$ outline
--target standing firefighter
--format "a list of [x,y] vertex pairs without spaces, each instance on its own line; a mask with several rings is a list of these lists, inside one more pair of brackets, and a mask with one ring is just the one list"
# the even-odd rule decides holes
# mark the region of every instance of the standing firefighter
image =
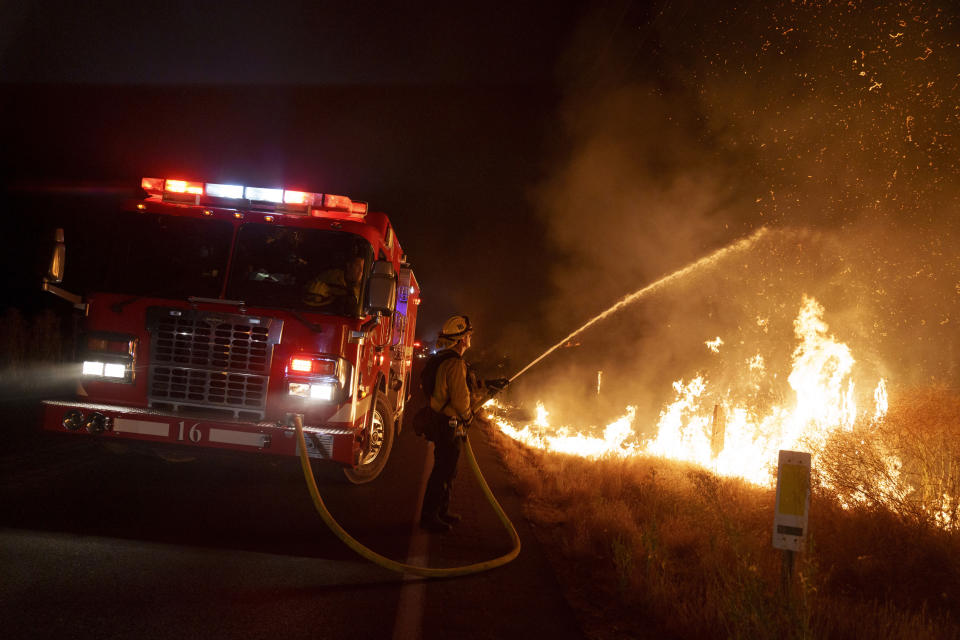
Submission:
[[[473,329],[468,316],[456,315],[445,322],[437,340],[438,352],[428,362],[422,376],[423,387],[428,397],[429,407],[437,416],[425,435],[434,442],[434,465],[425,490],[420,523],[422,528],[435,532],[448,532],[461,517],[448,511],[453,480],[455,476],[462,443],[473,417],[466,364],[462,356],[470,348]],[[491,380],[484,385],[492,390],[503,389],[507,380]]]

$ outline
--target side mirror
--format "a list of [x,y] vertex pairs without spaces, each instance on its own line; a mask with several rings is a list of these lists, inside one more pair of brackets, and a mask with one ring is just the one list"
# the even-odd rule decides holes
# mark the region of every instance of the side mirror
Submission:
[[57,284],[62,283],[63,279],[65,263],[65,253],[64,230],[58,227],[55,232],[55,244],[46,276],[46,281]]
[[379,315],[393,315],[395,308],[397,288],[392,262],[385,260],[376,260],[373,265],[367,289],[365,308],[369,313],[375,313]]
[[65,257],[65,251],[64,232],[62,228],[57,228],[55,232],[55,244],[47,272],[43,278],[42,289],[72,303],[75,308],[86,311],[87,307],[81,296],[72,293],[57,286],[62,283],[64,273]]

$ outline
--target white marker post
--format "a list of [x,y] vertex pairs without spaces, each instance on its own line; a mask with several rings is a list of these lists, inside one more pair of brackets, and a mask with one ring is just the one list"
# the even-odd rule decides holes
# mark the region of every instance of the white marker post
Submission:
[[783,550],[783,570],[782,574],[784,593],[789,593],[789,586],[792,574],[795,552],[802,550],[807,534],[810,490],[811,454],[804,452],[780,450],[779,454],[773,536],[773,547]]

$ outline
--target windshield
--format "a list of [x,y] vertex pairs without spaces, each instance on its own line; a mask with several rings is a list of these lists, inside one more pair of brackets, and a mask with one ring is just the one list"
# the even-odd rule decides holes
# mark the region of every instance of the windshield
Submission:
[[363,297],[364,276],[372,260],[372,250],[370,244],[358,236],[336,231],[282,227],[266,224],[250,223],[242,226],[238,233],[235,253],[226,294],[229,299],[242,300],[249,305],[288,308],[339,315],[360,316]]
[[136,212],[126,212],[110,224],[98,226],[96,242],[100,255],[94,264],[102,270],[100,274],[92,273],[93,282],[103,283],[98,289],[119,293],[165,298],[218,297],[222,287],[233,231],[233,223],[226,221]]

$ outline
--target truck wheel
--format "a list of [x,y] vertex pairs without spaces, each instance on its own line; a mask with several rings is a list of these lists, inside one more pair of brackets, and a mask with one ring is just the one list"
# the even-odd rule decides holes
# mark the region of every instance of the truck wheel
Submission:
[[365,456],[361,460],[360,464],[354,468],[344,468],[344,474],[351,483],[360,484],[370,482],[379,476],[386,464],[390,454],[394,438],[394,432],[392,416],[384,399],[378,396],[373,412],[370,437],[370,445]]

